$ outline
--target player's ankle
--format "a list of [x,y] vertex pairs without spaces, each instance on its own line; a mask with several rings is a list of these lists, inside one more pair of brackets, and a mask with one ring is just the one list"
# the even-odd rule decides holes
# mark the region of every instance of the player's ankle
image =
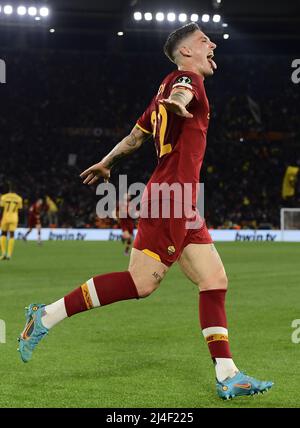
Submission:
[[224,381],[225,379],[232,378],[239,372],[239,370],[236,366],[234,362],[231,358],[215,358],[214,360],[216,375],[217,380],[220,382]]

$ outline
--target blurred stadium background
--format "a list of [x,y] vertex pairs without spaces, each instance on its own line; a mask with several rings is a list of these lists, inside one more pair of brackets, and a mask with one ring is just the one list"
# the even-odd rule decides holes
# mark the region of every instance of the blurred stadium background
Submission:
[[[8,15],[3,2],[0,14],[0,37],[1,57],[7,62],[7,85],[0,85],[2,105],[0,143],[0,194],[4,192],[6,181],[13,180],[18,191],[26,200],[25,209],[21,216],[21,225],[26,225],[27,207],[39,197],[49,195],[59,208],[53,224],[60,227],[115,227],[115,222],[98,220],[95,215],[96,196],[93,191],[80,186],[78,172],[94,161],[100,159],[133,125],[157,89],[162,77],[173,68],[162,55],[162,45],[168,33],[177,26],[192,19],[196,20],[218,45],[216,53],[219,68],[213,79],[208,79],[206,85],[212,111],[207,153],[201,179],[205,184],[207,222],[211,228],[264,229],[280,228],[280,207],[300,207],[298,168],[300,164],[299,145],[299,85],[292,82],[292,61],[299,57],[299,2],[266,1],[238,2],[232,0],[214,1],[164,1],[93,1],[43,1],[43,6],[50,8],[48,14],[37,9],[21,15],[18,7],[21,3],[33,7],[34,2],[6,2],[14,7],[13,12]],[[119,172],[128,174],[129,183],[136,181],[147,181],[155,165],[153,148],[150,144],[118,166],[114,180]],[[283,188],[284,176],[289,166],[296,167]],[[44,227],[54,221],[45,213],[43,220]],[[164,21],[157,21],[157,12],[164,12]]]

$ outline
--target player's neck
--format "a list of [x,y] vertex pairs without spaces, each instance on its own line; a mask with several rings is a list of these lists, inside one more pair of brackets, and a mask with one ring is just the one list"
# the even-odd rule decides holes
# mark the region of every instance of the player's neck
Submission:
[[204,81],[204,77],[203,74],[199,71],[195,65],[188,64],[182,65],[183,64],[179,65],[178,66],[178,71],[190,71],[196,74],[198,74]]

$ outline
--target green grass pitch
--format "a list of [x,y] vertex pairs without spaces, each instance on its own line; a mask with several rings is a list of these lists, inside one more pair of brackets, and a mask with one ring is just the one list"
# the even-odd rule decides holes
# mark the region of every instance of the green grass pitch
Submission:
[[300,286],[299,279],[300,244],[270,243],[230,243],[216,244],[226,267],[230,283],[227,299],[227,309],[232,352],[237,365],[251,375],[276,382],[274,388],[268,394],[224,402],[216,397],[214,371],[205,343],[200,334],[198,316],[198,293],[196,288],[186,280],[177,265],[173,267],[158,291],[148,298],[138,301],[122,302],[82,314],[66,320],[51,331],[49,336],[39,345],[30,363],[24,365],[18,356],[16,339],[24,324],[24,307],[31,302],[49,303],[63,296],[93,275],[126,269],[128,260],[123,254],[121,243],[99,242],[46,242],[41,248],[34,243],[17,242],[12,262],[0,262],[0,318],[6,322],[7,344],[0,344],[1,378],[0,407],[254,407],[299,407],[300,346],[292,343],[292,320],[300,318],[299,305]]

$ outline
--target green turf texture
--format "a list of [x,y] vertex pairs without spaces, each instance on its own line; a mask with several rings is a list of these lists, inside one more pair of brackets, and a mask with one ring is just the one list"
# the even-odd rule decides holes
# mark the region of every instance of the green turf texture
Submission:
[[127,269],[128,258],[123,255],[123,246],[117,242],[48,242],[39,247],[35,242],[29,243],[17,242],[13,259],[9,262],[0,262],[0,319],[5,320],[7,331],[7,344],[0,344],[1,378],[0,407],[225,407],[229,408],[248,407],[299,407],[300,345],[292,343],[292,320],[299,318],[299,271],[300,245],[283,243],[216,243],[217,248],[227,269],[230,286],[227,296],[227,307],[231,347],[236,364],[251,376],[276,382],[274,388],[265,395],[239,398],[225,403],[216,396],[213,366],[199,328],[198,313],[198,290],[183,276],[177,265],[172,268],[159,289],[149,298],[138,301],[120,302],[108,307],[93,310],[66,320],[54,328],[36,350],[30,363],[23,364],[17,352],[17,338],[24,325],[24,307],[30,303],[49,303],[60,298],[94,275]]

